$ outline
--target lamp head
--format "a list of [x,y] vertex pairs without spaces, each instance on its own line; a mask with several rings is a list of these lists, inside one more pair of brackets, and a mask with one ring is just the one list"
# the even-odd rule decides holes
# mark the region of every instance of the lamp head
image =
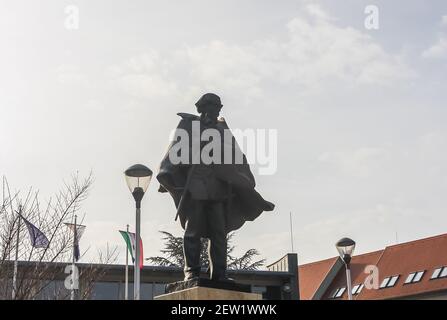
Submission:
[[129,189],[138,205],[143,197],[148,187],[151,180],[153,174],[151,170],[147,167],[141,164],[135,164],[127,169],[124,173],[125,173],[126,182]]
[[350,262],[356,245],[355,241],[349,238],[343,238],[338,241],[337,240],[336,247],[338,252],[345,264],[349,265]]

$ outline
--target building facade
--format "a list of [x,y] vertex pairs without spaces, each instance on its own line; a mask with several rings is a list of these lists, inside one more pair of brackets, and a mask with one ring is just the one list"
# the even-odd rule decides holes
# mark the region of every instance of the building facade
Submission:
[[[447,234],[432,237],[390,246],[378,251],[353,256],[351,263],[352,293],[354,300],[403,299],[447,299]],[[328,259],[299,266],[300,295],[302,299],[313,300],[327,299],[340,300],[348,299],[345,267],[339,256]]]
[[[228,276],[234,279],[239,283],[251,285],[251,292],[262,294],[263,299],[271,300],[294,299],[298,298],[298,267],[296,254],[288,254],[280,261],[286,261],[288,265],[276,270],[228,270]],[[125,265],[112,265],[76,263],[79,272],[80,286],[76,296],[80,299],[123,300],[125,296]],[[38,265],[33,262],[19,262],[19,279],[25,279],[22,290],[26,290],[26,282],[30,280],[26,278],[26,274],[40,274],[34,268],[41,268],[47,276],[39,280],[38,284],[34,283],[28,287],[39,291],[32,299],[70,299],[70,291],[67,286],[71,279],[70,273],[71,269],[69,263],[42,263]],[[157,296],[165,293],[165,284],[183,280],[183,269],[175,267],[151,266],[144,266],[141,271],[140,278],[141,278],[140,295],[142,300],[150,300]],[[6,283],[0,286],[0,299],[11,299],[12,277],[8,276]],[[128,287],[129,299],[133,299],[133,266],[129,266],[129,283]],[[4,274],[12,275],[13,262],[9,261],[8,265],[2,266],[9,269]],[[205,278],[205,269],[202,274]],[[33,270],[32,273],[26,270]]]

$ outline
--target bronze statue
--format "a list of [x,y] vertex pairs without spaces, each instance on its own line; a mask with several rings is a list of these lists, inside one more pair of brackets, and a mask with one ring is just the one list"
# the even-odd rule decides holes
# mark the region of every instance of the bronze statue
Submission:
[[[177,136],[170,144],[167,152],[161,163],[157,178],[160,183],[160,192],[169,192],[172,197],[177,208],[177,214],[185,231],[184,236],[184,267],[185,281],[199,278],[201,267],[200,262],[201,238],[209,238],[208,252],[210,261],[210,279],[215,280],[226,280],[227,256],[227,246],[226,237],[228,232],[238,229],[247,221],[252,221],[264,211],[270,211],[274,210],[274,204],[264,200],[255,189],[255,179],[251,172],[245,156],[240,150],[224,119],[218,117],[222,106],[220,98],[216,94],[208,93],[201,97],[195,105],[200,116],[184,113],[177,114],[182,118],[176,129]],[[212,138],[202,140],[204,133],[211,133]],[[187,142],[187,148],[180,149],[178,144]],[[217,149],[209,148],[212,142],[216,143]],[[187,134],[186,142],[185,137],[179,134],[183,132]],[[205,159],[204,154],[213,160]],[[182,161],[176,161],[178,156]]]

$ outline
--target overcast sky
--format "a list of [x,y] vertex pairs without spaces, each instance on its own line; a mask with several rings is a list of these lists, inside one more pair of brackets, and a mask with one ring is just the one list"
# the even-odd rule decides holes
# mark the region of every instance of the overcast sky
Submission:
[[[16,189],[38,188],[43,198],[50,198],[75,171],[86,176],[92,169],[95,179],[92,191],[82,210],[87,228],[81,243],[84,249],[90,246],[90,256],[107,244],[120,246],[120,262],[124,262],[125,244],[117,230],[134,223],[133,201],[124,181],[123,170],[135,163],[143,163],[156,171],[167,145],[169,133],[178,122],[177,112],[195,112],[194,104],[203,93],[211,91],[220,95],[224,105],[223,114],[231,128],[278,129],[278,170],[274,175],[256,176],[259,193],[277,205],[275,211],[265,213],[253,222],[245,224],[235,237],[238,253],[254,247],[271,263],[290,250],[289,212],[293,213],[294,246],[301,263],[327,258],[336,254],[334,242],[345,235],[358,241],[357,253],[379,249],[388,245],[447,232],[446,196],[447,176],[446,76],[447,72],[447,4],[444,0],[434,1],[353,1],[164,1],[1,1],[0,9],[0,171]],[[145,256],[157,255],[162,246],[158,229],[181,235],[181,227],[174,222],[175,208],[169,195],[157,193],[158,185],[154,178],[143,201],[142,228]],[[379,8],[379,30],[365,29],[365,7],[371,3]],[[67,29],[65,8],[74,4],[79,10],[79,29]]]

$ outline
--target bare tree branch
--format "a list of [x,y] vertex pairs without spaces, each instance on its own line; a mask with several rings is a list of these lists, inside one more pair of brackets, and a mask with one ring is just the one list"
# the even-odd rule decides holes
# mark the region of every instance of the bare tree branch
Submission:
[[[69,264],[73,248],[73,234],[63,223],[70,221],[79,212],[82,203],[87,197],[93,181],[92,172],[86,177],[81,179],[78,174],[72,176],[70,182],[63,182],[63,187],[42,207],[39,198],[39,192],[29,188],[23,196],[19,191],[12,193],[7,179],[3,176],[2,183],[2,199],[0,209],[0,299],[11,299],[11,283],[15,253],[17,247],[20,264],[17,280],[18,287],[16,299],[26,299],[41,298],[48,293],[49,285],[56,283],[57,272],[54,271],[54,262],[65,262]],[[47,236],[50,245],[45,248],[34,248],[31,244],[25,223],[19,223],[19,212],[24,218],[32,223]],[[83,281],[81,297],[86,297],[91,294],[94,281],[100,278],[106,268],[97,269],[92,263],[90,268],[82,270],[81,282]],[[108,246],[106,252],[99,254],[99,260],[106,263],[116,259],[116,248],[111,250]],[[62,287],[52,291],[53,298],[58,299],[67,298],[67,290]],[[16,244],[17,232],[19,231],[18,248]]]

